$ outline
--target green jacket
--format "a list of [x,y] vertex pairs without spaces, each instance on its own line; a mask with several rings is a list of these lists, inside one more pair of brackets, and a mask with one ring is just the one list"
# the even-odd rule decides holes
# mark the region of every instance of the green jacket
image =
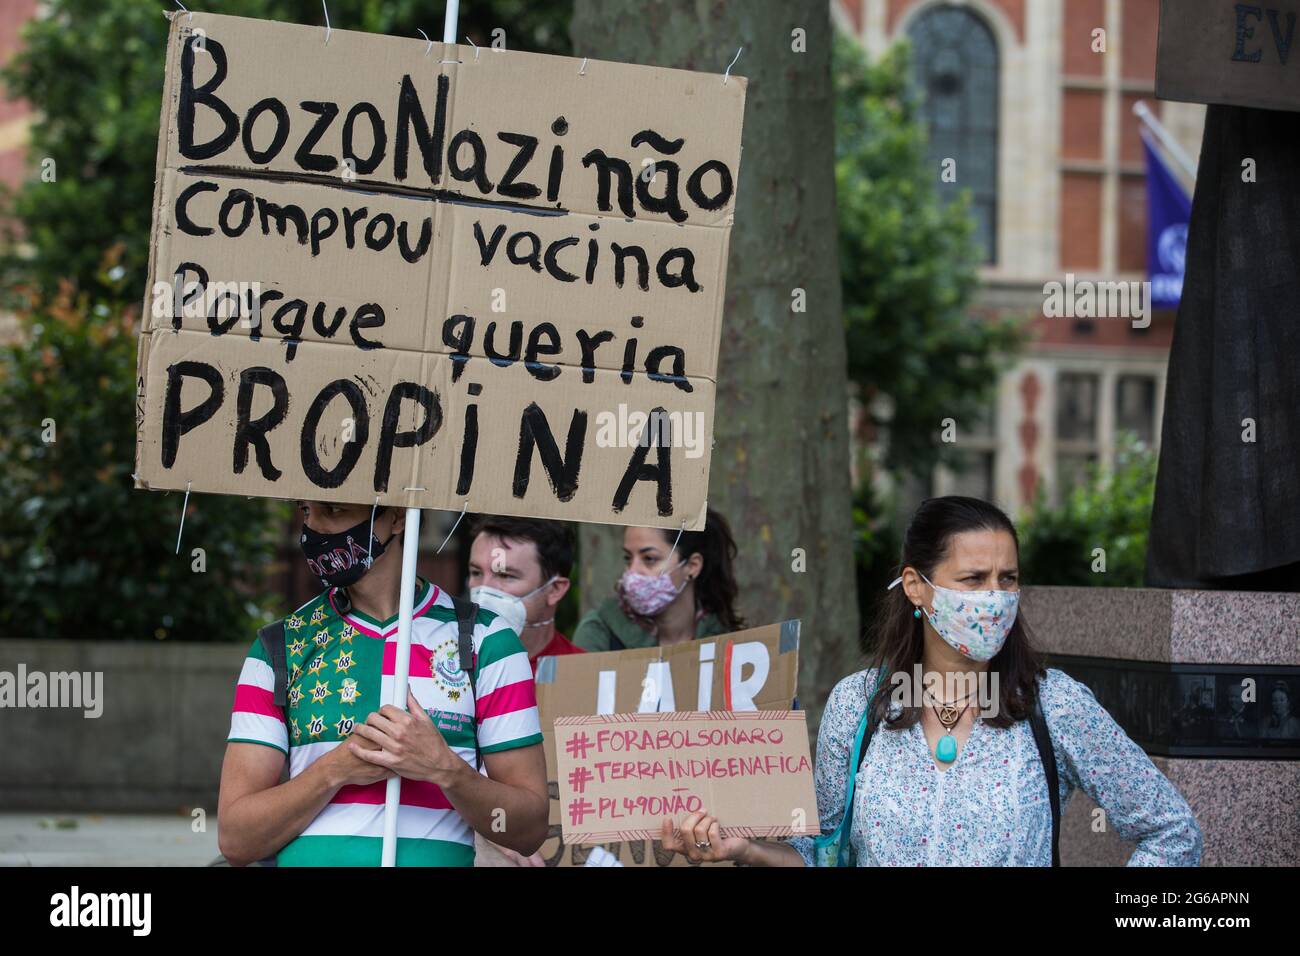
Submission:
[[[586,615],[577,626],[572,639],[574,644],[590,652],[596,652],[656,646],[657,642],[654,636],[625,615],[615,597],[606,599],[599,607]],[[726,632],[716,615],[710,613],[703,616],[697,623],[695,638],[711,637]],[[622,647],[613,641],[615,637]]]

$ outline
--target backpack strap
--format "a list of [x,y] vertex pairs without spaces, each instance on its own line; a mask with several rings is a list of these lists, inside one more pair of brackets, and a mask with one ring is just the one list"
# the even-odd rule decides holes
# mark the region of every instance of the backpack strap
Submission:
[[867,697],[866,706],[859,720],[857,732],[854,739],[854,745],[850,748],[849,763],[850,771],[847,776],[845,794],[845,805],[837,831],[838,835],[837,861],[836,865],[843,865],[851,851],[851,836],[854,798],[856,787],[856,778],[860,770],[876,728],[871,720],[872,705],[879,690],[882,678],[883,667],[877,674],[877,679]]
[[273,703],[282,709],[287,725],[287,665],[285,641],[285,625],[283,619],[265,625],[257,631],[258,637],[269,659],[274,674],[273,693]]
[[1051,813],[1052,833],[1052,867],[1060,867],[1059,841],[1060,813],[1059,783],[1056,761],[1050,735],[1041,709],[1037,684],[1036,682],[1029,719],[1046,778]]
[[[473,633],[478,614],[479,606],[475,603],[463,600],[453,595],[449,595],[455,609],[458,627],[458,651],[460,666],[468,677],[473,700],[477,703],[476,670],[476,663],[473,641]],[[477,722],[476,721],[475,742],[476,770],[483,765],[478,743]]]
[[865,711],[862,719],[867,721],[867,727],[862,742],[860,751],[858,755],[857,765],[854,771],[854,775],[860,772],[868,749],[872,738],[876,730],[876,724],[872,723],[869,718],[873,700],[869,699],[867,710]]

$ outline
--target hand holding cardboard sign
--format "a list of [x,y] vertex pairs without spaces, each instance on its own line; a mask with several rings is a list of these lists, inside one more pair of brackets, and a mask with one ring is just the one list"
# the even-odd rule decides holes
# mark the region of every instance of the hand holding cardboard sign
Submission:
[[748,839],[735,837],[722,837],[717,819],[704,810],[689,814],[679,826],[675,826],[672,820],[667,818],[663,822],[661,843],[664,848],[685,856],[693,862],[720,862],[726,860],[740,860],[749,844]]

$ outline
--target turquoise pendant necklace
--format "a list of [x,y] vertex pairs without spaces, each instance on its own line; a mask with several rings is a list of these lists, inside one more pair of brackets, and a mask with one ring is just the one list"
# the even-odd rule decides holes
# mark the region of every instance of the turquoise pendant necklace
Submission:
[[945,731],[936,744],[934,756],[939,761],[945,763],[952,763],[956,758],[958,753],[957,742],[951,731],[955,726],[969,707],[969,702],[959,710],[956,706],[956,701],[949,703],[934,701],[932,697],[932,706],[938,719]]

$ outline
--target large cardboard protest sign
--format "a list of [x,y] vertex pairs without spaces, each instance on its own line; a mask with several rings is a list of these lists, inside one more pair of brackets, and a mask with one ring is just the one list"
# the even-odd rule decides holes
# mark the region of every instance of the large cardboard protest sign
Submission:
[[805,713],[798,711],[763,712],[645,713],[557,718],[554,725],[560,782],[561,818],[565,843],[579,845],[616,840],[655,839],[665,818],[679,821],[688,814],[705,810],[720,820],[722,836],[769,837],[819,833]]
[[[591,653],[542,658],[538,663],[536,689],[544,739],[551,804],[550,835],[540,852],[549,865],[584,865],[590,849],[563,841],[558,764],[554,723],[558,718],[610,714],[728,711],[790,711],[796,704],[800,621],[793,620],[680,644],[602,653]],[[650,840],[610,839],[605,848],[626,866],[686,865],[684,858],[658,848]]]
[[197,13],[172,17],[159,141],[150,273],[138,366],[137,481],[140,487],[427,507],[693,529],[703,527],[729,238],[737,187],[745,84],[742,78],[432,43],[324,29]]
[[1158,98],[1209,104],[1223,104],[1300,112],[1300,48],[1293,48],[1300,16],[1300,0],[1262,0],[1256,3],[1235,3],[1230,0],[1162,0],[1160,12],[1156,89]]

